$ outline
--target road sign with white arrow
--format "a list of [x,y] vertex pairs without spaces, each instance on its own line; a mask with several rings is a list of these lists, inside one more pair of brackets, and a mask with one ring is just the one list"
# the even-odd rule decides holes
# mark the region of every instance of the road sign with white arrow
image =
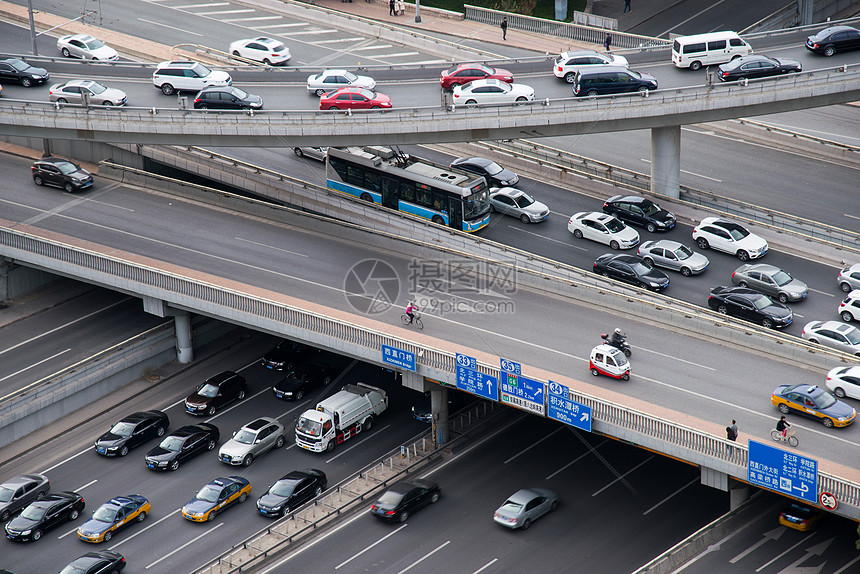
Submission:
[[545,392],[543,383],[526,377],[521,374],[521,364],[502,358],[500,364],[500,401],[537,414],[544,415],[546,411],[545,406]]
[[583,430],[591,432],[592,428],[592,411],[591,407],[577,402],[570,399],[570,395],[569,388],[557,382],[549,381],[548,385],[549,393],[547,397],[547,416],[554,419]]
[[748,474],[749,483],[795,497],[816,504],[818,498],[817,481],[817,461],[807,457],[766,444],[750,440],[749,445]]

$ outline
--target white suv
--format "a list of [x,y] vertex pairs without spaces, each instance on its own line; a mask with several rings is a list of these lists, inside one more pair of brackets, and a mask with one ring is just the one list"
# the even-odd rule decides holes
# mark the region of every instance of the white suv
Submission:
[[855,289],[848,293],[847,297],[841,302],[838,311],[843,321],[847,322],[854,321],[860,322],[860,289]]
[[628,67],[628,61],[624,57],[617,55],[599,52],[592,50],[581,50],[577,51],[562,52],[555,60],[553,66],[553,72],[556,77],[562,78],[568,83],[574,83],[576,72],[602,66],[617,66]]
[[701,250],[712,249],[735,255],[742,261],[760,258],[768,252],[768,245],[766,240],[750,232],[742,226],[734,222],[714,217],[706,217],[694,228],[692,236]]
[[171,95],[177,91],[190,91],[197,92],[208,86],[224,86],[232,84],[232,80],[228,72],[211,70],[197,62],[183,61],[167,61],[159,64],[153,75],[153,84],[166,95]]

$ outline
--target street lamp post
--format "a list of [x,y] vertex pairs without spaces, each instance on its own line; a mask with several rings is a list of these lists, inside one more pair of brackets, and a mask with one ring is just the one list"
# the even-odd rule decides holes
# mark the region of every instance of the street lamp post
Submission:
[[415,21],[417,23],[421,23],[420,10],[420,0],[416,0],[416,4]]

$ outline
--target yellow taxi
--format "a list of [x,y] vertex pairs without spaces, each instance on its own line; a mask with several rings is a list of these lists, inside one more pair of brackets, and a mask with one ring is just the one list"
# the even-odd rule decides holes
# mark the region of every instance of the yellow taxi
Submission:
[[244,502],[251,493],[251,485],[247,479],[237,476],[217,478],[200,489],[195,496],[182,507],[182,514],[184,518],[197,522],[204,522],[214,520],[217,514],[236,503]]
[[143,496],[135,494],[113,498],[93,512],[92,518],[82,524],[77,530],[78,537],[84,541],[93,543],[108,542],[117,531],[131,524],[144,521],[151,508],[149,501]]
[[781,525],[803,532],[813,530],[816,526],[818,521],[824,517],[826,512],[821,509],[795,503],[792,503],[780,512],[779,522]]
[[801,384],[794,385],[781,385],[774,390],[771,400],[772,404],[785,414],[795,412],[820,421],[827,427],[844,427],[852,424],[856,416],[856,410],[849,405],[835,398],[828,392],[815,385]]

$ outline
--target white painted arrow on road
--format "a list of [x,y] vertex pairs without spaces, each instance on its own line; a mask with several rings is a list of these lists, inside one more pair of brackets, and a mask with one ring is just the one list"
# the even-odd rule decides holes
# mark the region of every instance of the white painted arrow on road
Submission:
[[827,561],[826,560],[816,567],[800,567],[799,565],[812,556],[821,556],[832,543],[835,539],[835,537],[806,549],[806,554],[779,572],[778,574],[819,574],[823,568]]
[[739,561],[766,543],[770,540],[778,540],[786,530],[784,527],[778,527],[763,534],[763,538],[730,560],[729,562],[733,564]]

